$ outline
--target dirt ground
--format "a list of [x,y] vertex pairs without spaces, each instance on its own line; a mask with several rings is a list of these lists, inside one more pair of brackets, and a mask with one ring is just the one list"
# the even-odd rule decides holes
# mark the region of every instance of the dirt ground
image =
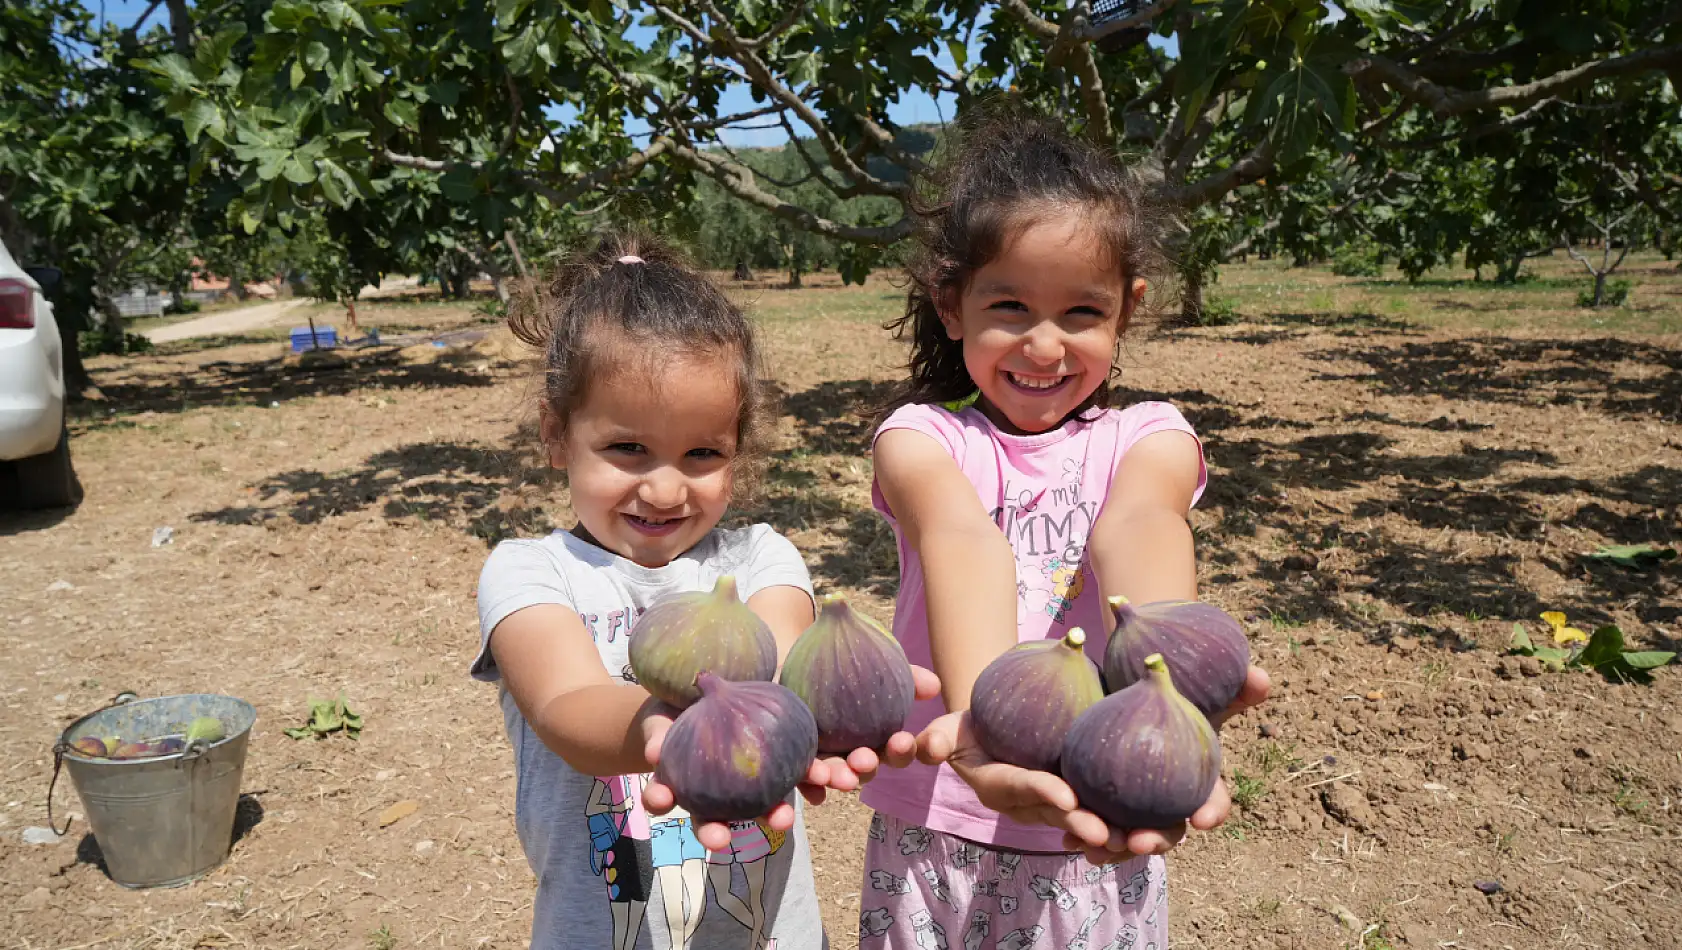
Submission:
[[[1677,649],[1682,637],[1682,561],[1636,571],[1586,556],[1605,544],[1682,542],[1682,339],[1673,322],[1682,280],[1655,264],[1639,277],[1633,328],[1592,324],[1563,304],[1490,334],[1475,323],[1479,307],[1509,316],[1515,306],[1457,287],[1392,288],[1257,265],[1224,272],[1245,319],[1227,328],[1137,331],[1126,344],[1121,379],[1133,397],[1167,398],[1185,411],[1207,443],[1211,486],[1194,514],[1205,598],[1246,620],[1256,658],[1274,675],[1274,700],[1224,733],[1226,769],[1240,804],[1227,828],[1190,839],[1169,858],[1175,948],[1675,948],[1681,926],[1682,669],[1661,669],[1651,686],[1609,682],[1587,672],[1552,673],[1504,654],[1516,620],[1541,637],[1540,612],[1560,609],[1580,628],[1615,622],[1642,649]],[[376,303],[362,310],[363,325],[465,331],[452,345],[298,362],[271,339],[175,345],[156,354],[90,363],[107,401],[85,406],[72,431],[88,501],[72,515],[0,516],[1,738],[12,753],[0,775],[0,946],[26,949],[522,947],[528,935],[533,883],[513,831],[513,769],[491,689],[465,675],[476,644],[474,583],[491,543],[567,525],[563,490],[531,462],[530,374],[470,310]],[[128,891],[111,882],[84,820],[57,844],[25,844],[23,829],[46,824],[44,804],[57,732],[125,688],[147,696],[204,690],[242,696],[257,707],[235,845],[227,862],[202,881],[176,890]],[[741,289],[760,315],[773,376],[785,396],[781,446],[763,497],[733,517],[774,522],[802,548],[820,589],[843,591],[886,619],[896,579],[892,536],[869,509],[868,415],[901,358],[878,325],[900,298],[886,281],[848,290],[820,277],[807,290]],[[826,926],[833,947],[855,947],[865,810],[843,795],[808,814]],[[360,740],[297,741],[282,732],[308,718],[308,699],[342,694],[366,722]],[[384,827],[381,812],[404,801],[419,808]],[[1469,314],[1460,325],[1442,317],[1444,299]],[[61,781],[60,813],[82,808]]]

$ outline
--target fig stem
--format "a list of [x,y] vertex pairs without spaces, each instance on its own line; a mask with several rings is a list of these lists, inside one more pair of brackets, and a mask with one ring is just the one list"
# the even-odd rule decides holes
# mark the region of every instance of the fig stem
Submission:
[[1146,657],[1144,664],[1156,680],[1165,685],[1171,685],[1171,676],[1163,657],[1160,653],[1153,653]]
[[722,575],[715,584],[714,594],[718,596],[726,596],[731,600],[740,600],[735,576],[731,575]]
[[1083,629],[1077,626],[1070,629],[1063,639],[1063,643],[1071,649],[1079,650],[1084,646],[1086,639],[1086,635]]
[[703,670],[697,673],[695,684],[697,688],[702,695],[706,695],[712,692],[717,686],[719,682],[719,678],[714,674],[707,670]]
[[1130,625],[1136,617],[1136,612],[1127,598],[1121,595],[1116,595],[1106,599],[1117,621],[1117,629]]

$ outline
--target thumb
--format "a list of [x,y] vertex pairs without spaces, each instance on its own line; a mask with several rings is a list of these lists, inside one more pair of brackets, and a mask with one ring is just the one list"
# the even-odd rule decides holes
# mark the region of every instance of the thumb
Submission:
[[932,720],[917,738],[917,756],[919,761],[929,765],[937,765],[947,760],[952,754],[956,746],[959,713],[950,713]]

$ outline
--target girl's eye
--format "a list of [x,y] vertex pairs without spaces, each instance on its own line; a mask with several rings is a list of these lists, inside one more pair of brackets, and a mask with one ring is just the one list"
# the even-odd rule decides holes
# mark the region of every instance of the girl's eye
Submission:
[[607,450],[613,452],[618,452],[630,454],[637,454],[642,452],[644,448],[640,443],[630,442],[616,442],[608,445]]
[[1068,312],[1072,315],[1093,318],[1104,318],[1106,315],[1101,309],[1089,306],[1082,306],[1073,308]]
[[1025,312],[1027,309],[1026,305],[1017,300],[1002,300],[989,305],[988,309],[993,310],[1011,312]]
[[692,458],[707,459],[723,457],[723,453],[717,449],[711,448],[697,448],[689,451],[687,455]]

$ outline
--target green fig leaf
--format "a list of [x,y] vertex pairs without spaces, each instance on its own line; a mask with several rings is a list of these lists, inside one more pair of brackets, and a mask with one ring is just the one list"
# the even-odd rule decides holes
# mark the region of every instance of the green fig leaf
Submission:
[[1522,623],[1515,622],[1513,629],[1513,634],[1511,642],[1511,650],[1522,655],[1535,655],[1536,649],[1525,628]]
[[1599,667],[1606,663],[1618,660],[1623,652],[1624,639],[1620,629],[1613,625],[1604,625],[1595,630],[1588,643],[1573,661],[1575,665],[1587,667]]
[[1672,651],[1640,651],[1638,652],[1625,652],[1621,654],[1622,662],[1633,669],[1640,670],[1649,670],[1669,664],[1677,655]]
[[1569,652],[1565,649],[1554,647],[1544,647],[1533,650],[1529,655],[1533,655],[1546,667],[1555,671],[1563,671],[1566,662],[1569,658]]
[[1674,548],[1662,548],[1652,543],[1643,544],[1603,546],[1587,557],[1602,560],[1609,560],[1624,567],[1641,568],[1648,566],[1653,562],[1669,560],[1678,557]]

